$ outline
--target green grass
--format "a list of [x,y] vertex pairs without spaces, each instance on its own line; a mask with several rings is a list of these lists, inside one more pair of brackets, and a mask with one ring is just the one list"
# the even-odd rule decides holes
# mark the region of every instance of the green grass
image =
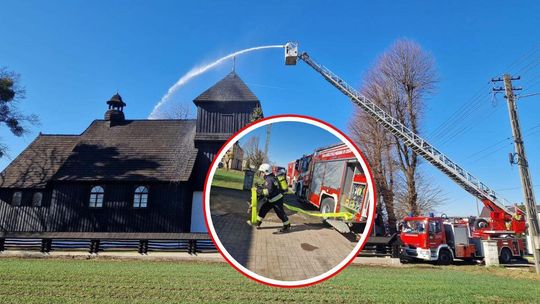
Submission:
[[350,267],[336,277],[315,286],[299,289],[281,289],[258,284],[242,276],[225,263],[206,263],[167,261],[44,259],[14,259],[2,258],[0,262],[0,303],[150,303],[207,302],[255,303],[309,303],[316,302],[341,303],[346,302],[455,303],[483,302],[488,303],[532,303],[540,301],[540,280],[533,274],[519,270],[491,269],[475,266],[426,268],[422,267],[407,268],[373,267]]
[[[239,190],[243,190],[244,176],[244,172],[242,171],[230,170],[228,171],[224,169],[217,169],[212,181],[212,186],[215,186]],[[256,176],[255,179],[255,183],[261,184],[264,181],[260,177]]]

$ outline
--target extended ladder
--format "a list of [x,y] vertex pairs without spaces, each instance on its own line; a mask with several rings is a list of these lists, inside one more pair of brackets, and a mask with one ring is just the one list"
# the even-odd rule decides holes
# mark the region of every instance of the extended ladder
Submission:
[[422,138],[413,132],[404,125],[368,99],[339,77],[324,66],[316,62],[305,52],[298,56],[297,44],[289,43],[285,46],[286,64],[291,65],[296,64],[296,59],[292,60],[293,56],[302,60],[320,74],[335,87],[350,98],[352,102],[359,106],[364,110],[387,130],[402,140],[415,152],[420,155],[467,191],[485,203],[499,209],[509,215],[514,213],[507,209],[495,192],[474,176],[465,170]]

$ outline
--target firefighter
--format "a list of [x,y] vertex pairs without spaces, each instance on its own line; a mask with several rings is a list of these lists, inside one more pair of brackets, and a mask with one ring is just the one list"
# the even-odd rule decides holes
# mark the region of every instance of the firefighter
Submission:
[[266,198],[258,213],[257,221],[253,223],[250,221],[247,223],[256,227],[260,227],[265,216],[273,208],[276,214],[283,223],[283,227],[278,230],[278,233],[282,233],[290,231],[291,227],[288,217],[285,212],[284,207],[283,194],[278,181],[274,174],[272,173],[272,169],[270,165],[265,163],[260,166],[258,170],[260,172],[264,175],[264,184],[257,188],[257,196]]

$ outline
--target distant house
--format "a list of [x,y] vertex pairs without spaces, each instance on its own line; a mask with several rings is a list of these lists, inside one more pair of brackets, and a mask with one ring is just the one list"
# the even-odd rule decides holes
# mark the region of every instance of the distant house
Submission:
[[124,108],[126,104],[118,93],[107,101],[108,108],[102,120],[94,120],[80,135],[40,134],[0,175],[0,238],[30,235],[44,238],[59,232],[76,235],[110,236],[114,233],[137,233],[142,237],[147,233],[184,233],[205,231],[201,201],[204,182],[210,164],[219,149],[232,134],[250,122],[251,113],[261,103],[234,71],[197,97],[194,102],[197,107],[197,119],[179,120],[131,120],[125,118]]
[[238,170],[242,170],[243,166],[244,156],[244,152],[242,148],[240,146],[238,142],[237,142],[228,150],[222,160],[222,164],[223,168],[227,169]]

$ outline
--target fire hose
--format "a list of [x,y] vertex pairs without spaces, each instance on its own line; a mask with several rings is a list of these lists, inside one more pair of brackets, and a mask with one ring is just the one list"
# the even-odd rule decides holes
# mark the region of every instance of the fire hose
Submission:
[[[342,219],[345,221],[351,221],[353,218],[353,214],[348,212],[343,212],[321,213],[312,211],[308,211],[295,206],[292,206],[288,204],[284,204],[285,207],[291,211],[315,217],[328,218],[337,218]],[[253,187],[251,190],[251,205],[250,203],[251,211],[251,222],[254,223],[257,221],[257,209],[258,201],[257,188]]]

